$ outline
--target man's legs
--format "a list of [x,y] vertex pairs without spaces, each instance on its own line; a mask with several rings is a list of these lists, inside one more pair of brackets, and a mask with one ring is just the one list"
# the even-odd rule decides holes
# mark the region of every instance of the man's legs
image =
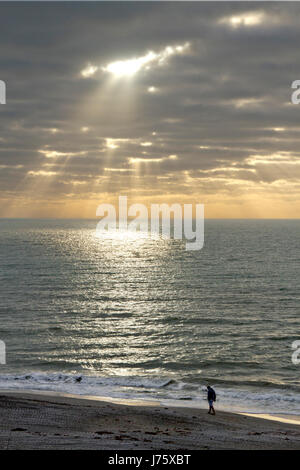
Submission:
[[214,409],[213,402],[211,399],[209,402],[209,409],[208,414],[212,414],[214,415],[216,414]]

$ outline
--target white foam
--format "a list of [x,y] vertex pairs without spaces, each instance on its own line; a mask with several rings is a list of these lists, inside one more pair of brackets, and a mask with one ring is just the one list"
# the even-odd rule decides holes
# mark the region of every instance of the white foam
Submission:
[[[50,374],[36,372],[20,375],[0,375],[0,389],[12,390],[47,391],[62,393],[68,393],[76,395],[88,395],[102,397],[139,400],[157,400],[166,404],[180,406],[197,407],[202,408],[206,406],[206,390],[202,384],[188,383],[181,381],[175,381],[167,377],[121,376],[112,376],[108,377],[54,373]],[[217,399],[216,406],[220,409],[230,411],[254,413],[285,413],[300,414],[300,393],[282,389],[256,388],[227,387],[216,385]]]

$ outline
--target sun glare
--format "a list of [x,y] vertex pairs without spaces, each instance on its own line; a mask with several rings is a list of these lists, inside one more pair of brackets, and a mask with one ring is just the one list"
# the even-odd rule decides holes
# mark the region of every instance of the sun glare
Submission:
[[[110,73],[117,77],[130,77],[134,75],[143,69],[148,69],[155,64],[160,65],[164,64],[166,60],[170,57],[175,55],[182,54],[190,47],[190,43],[186,43],[182,45],[172,46],[168,46],[159,52],[150,51],[143,56],[131,59],[112,62],[104,67],[102,67],[102,71]],[[85,72],[85,77],[92,72],[96,73],[97,67],[93,68],[90,64],[88,68]],[[154,87],[150,87],[152,92],[156,90]]]
[[228,17],[223,18],[218,22],[228,24],[232,27],[236,28],[237,27],[242,27],[240,26],[249,27],[259,25],[265,19],[265,15],[263,11],[258,11],[256,12],[242,13],[239,15]]
[[122,61],[117,61],[109,64],[103,68],[104,71],[109,72],[116,76],[121,77],[127,76],[129,77],[134,75],[146,64],[154,60],[156,54],[149,52],[146,56],[135,59],[126,60]]

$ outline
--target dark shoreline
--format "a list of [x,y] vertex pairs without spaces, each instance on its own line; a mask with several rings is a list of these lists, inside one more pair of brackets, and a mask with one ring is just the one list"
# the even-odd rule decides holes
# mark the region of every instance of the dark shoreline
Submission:
[[71,450],[80,449],[134,450],[177,449],[203,450],[224,449],[254,450],[281,449],[300,449],[300,427],[296,425],[221,411],[215,416],[208,415],[207,410],[187,408],[159,406],[152,402],[141,404],[136,402],[124,404],[85,398],[25,392],[20,393],[8,392],[0,392],[0,449],[16,450],[35,449]]

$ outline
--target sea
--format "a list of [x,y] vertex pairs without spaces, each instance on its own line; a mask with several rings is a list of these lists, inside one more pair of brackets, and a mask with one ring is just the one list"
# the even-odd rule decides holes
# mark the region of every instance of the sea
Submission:
[[205,389],[209,383],[217,393],[216,409],[240,412],[300,414],[300,365],[292,361],[293,343],[300,339],[300,220],[205,220],[204,247],[197,251],[186,251],[185,241],[117,233],[104,238],[96,232],[97,220],[27,219],[0,219],[0,340],[5,343],[6,363],[0,365],[0,389],[67,393],[119,399],[150,400],[163,404],[203,408],[207,406]]

